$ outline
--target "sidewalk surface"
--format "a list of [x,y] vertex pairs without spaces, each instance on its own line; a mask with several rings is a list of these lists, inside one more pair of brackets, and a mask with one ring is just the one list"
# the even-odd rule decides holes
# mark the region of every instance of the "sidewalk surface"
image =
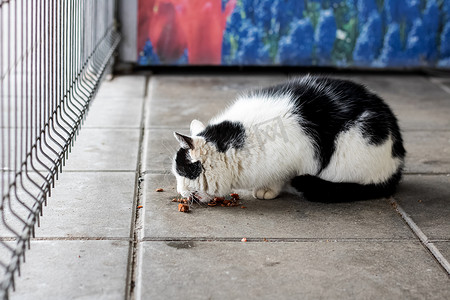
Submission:
[[[394,199],[380,199],[353,203],[333,204],[312,203],[286,193],[274,200],[256,200],[246,195],[241,202],[248,208],[194,206],[191,213],[180,213],[171,201],[176,195],[176,184],[171,172],[171,159],[178,147],[172,132],[188,133],[188,127],[193,117],[206,122],[235,97],[239,91],[274,84],[288,78],[283,74],[266,75],[189,76],[185,75],[134,76],[120,76],[102,84],[66,166],[50,198],[22,268],[11,299],[346,299],[450,299],[450,278],[445,268],[450,260],[450,79],[405,75],[338,75],[363,83],[381,95],[391,106],[399,119],[408,153],[405,176]],[[156,188],[163,188],[165,192],[155,192]]]

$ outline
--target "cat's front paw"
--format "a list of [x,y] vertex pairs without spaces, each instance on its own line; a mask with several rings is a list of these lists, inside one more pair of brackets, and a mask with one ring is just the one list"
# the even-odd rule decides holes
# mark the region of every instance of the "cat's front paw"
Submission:
[[271,189],[265,188],[262,188],[258,189],[254,189],[252,194],[254,195],[252,196],[258,199],[273,199],[277,197],[279,193]]

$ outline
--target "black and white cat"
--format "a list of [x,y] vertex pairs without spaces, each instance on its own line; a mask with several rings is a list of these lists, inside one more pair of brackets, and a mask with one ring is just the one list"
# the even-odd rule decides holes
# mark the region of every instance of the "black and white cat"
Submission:
[[350,81],[323,77],[306,76],[290,80],[284,84],[249,92],[240,96],[229,108],[211,120],[207,127],[197,120],[191,122],[191,136],[174,133],[181,146],[173,161],[173,172],[177,180],[177,191],[185,197],[193,196],[201,201],[208,201],[215,196],[222,196],[238,189],[252,189],[254,197],[261,199],[272,199],[278,196],[284,187],[291,186],[312,201],[334,202],[386,197],[393,194],[401,176],[404,163],[405,151],[396,118],[386,103],[379,97],[361,85]]

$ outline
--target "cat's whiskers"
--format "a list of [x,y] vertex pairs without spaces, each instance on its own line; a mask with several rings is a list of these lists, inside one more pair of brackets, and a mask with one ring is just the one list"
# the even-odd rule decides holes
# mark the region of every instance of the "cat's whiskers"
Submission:
[[[162,141],[161,144],[165,149],[167,151],[164,153],[176,153],[177,149],[178,151],[178,146],[174,146],[169,143]],[[163,161],[163,165],[164,171],[171,171],[172,167],[172,165],[173,155],[166,155],[170,164],[166,166],[165,163],[165,161]]]
[[196,195],[196,192],[191,192],[190,194],[189,201],[189,205],[191,205],[195,203],[201,206],[206,207],[207,205],[207,203],[200,200],[199,198],[200,197]]

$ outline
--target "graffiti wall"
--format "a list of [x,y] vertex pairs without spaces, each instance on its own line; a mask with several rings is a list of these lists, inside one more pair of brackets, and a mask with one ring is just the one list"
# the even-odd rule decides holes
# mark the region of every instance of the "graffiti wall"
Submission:
[[352,66],[376,68],[391,67],[408,67],[428,66],[444,68],[450,68],[450,0],[139,0],[138,17],[138,65],[282,65],[293,66]]

